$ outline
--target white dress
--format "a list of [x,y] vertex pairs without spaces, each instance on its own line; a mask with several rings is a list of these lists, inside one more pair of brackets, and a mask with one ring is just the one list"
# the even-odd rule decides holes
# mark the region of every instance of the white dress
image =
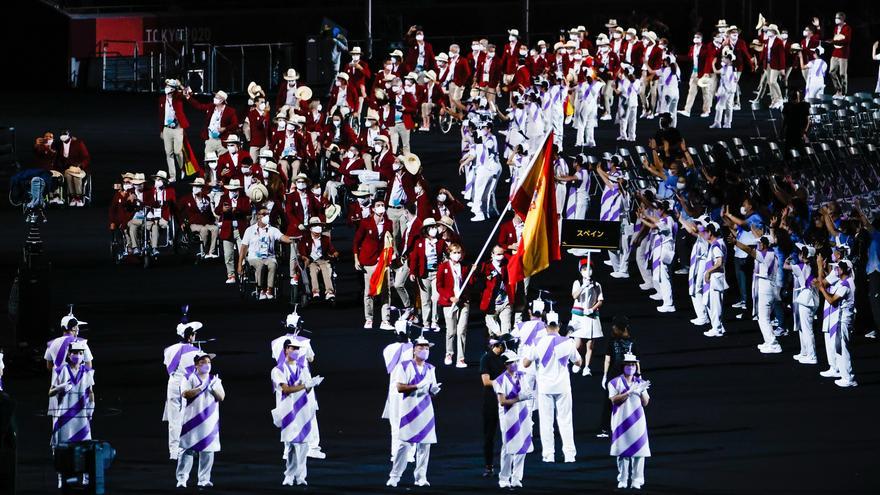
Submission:
[[55,395],[54,407],[48,411],[53,421],[53,429],[50,443],[54,447],[62,443],[76,442],[91,439],[90,423],[94,407],[94,401],[89,397],[89,393],[94,385],[94,371],[82,364],[75,371],[68,363],[53,369],[52,387],[69,386],[70,388]]
[[[430,444],[437,443],[434,413],[431,394],[427,394],[417,398],[414,392],[403,394],[401,402],[399,432],[400,441],[415,444]],[[418,385],[426,382],[432,385],[437,385],[434,367],[425,361],[420,370],[414,360],[402,362],[394,371],[394,382],[412,385]]]
[[[646,420],[640,396],[633,394],[628,396],[622,404],[612,404],[611,428],[612,432],[610,455],[625,457],[651,457]],[[607,385],[609,399],[627,391],[630,387],[622,374],[609,381]],[[633,383],[639,383],[640,379],[634,376]],[[647,391],[642,394],[647,397]]]
[[597,282],[590,280],[587,284],[587,288],[582,290],[583,284],[581,280],[577,280],[573,282],[572,291],[573,295],[576,292],[580,294],[574,301],[570,323],[571,331],[567,336],[585,339],[595,339],[603,336],[601,323],[598,311],[590,311],[589,309],[599,301],[604,301],[601,285]]

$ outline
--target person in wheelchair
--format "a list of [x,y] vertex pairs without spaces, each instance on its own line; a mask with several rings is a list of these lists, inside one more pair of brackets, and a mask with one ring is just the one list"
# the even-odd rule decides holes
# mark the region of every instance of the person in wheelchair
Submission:
[[417,98],[420,105],[422,123],[419,130],[427,133],[430,129],[432,116],[444,111],[447,105],[446,102],[447,97],[440,84],[437,83],[437,76],[433,70],[429,70],[424,73],[425,81],[424,85],[419,86],[417,94]]
[[121,184],[114,184],[115,191],[110,203],[109,214],[109,229],[112,233],[118,230],[123,234],[121,240],[125,240],[127,245],[127,236],[125,228],[133,216],[134,212],[129,206],[128,197],[132,194],[134,186],[131,180],[135,178],[135,174],[127,172],[122,175],[122,180]]
[[331,89],[328,102],[331,106],[329,114],[335,117],[338,113],[340,120],[340,125],[343,118],[349,114],[352,110],[358,108],[358,96],[357,89],[354,85],[349,85],[349,73],[341,72],[337,74],[334,85]]
[[128,231],[128,253],[131,254],[139,255],[141,251],[140,232],[143,227],[146,220],[144,184],[146,182],[144,173],[136,173],[131,179],[132,188],[127,194],[125,200],[125,208],[129,213],[128,220],[126,224]]
[[331,242],[329,227],[317,217],[311,217],[308,224],[300,227],[308,229],[309,233],[303,237],[297,244],[298,252],[304,266],[308,271],[311,284],[312,298],[320,298],[320,287],[318,277],[319,271],[323,279],[325,299],[329,301],[335,299],[335,291],[333,283],[333,269],[331,263],[338,259],[339,254]]
[[172,219],[176,220],[177,210],[175,189],[168,186],[168,171],[161,170],[152,176],[153,186],[145,191],[144,198],[144,203],[147,209],[145,229],[150,232],[150,245],[153,255],[157,254],[160,228],[165,229],[169,240],[173,237]]
[[321,143],[324,149],[326,149],[329,157],[331,145],[335,145],[340,149],[346,149],[353,144],[357,144],[358,139],[357,135],[348,123],[343,121],[343,115],[338,109],[335,113],[331,114],[331,118],[330,125],[325,128],[324,133],[321,139]]
[[386,137],[390,141],[390,137],[387,130],[382,129],[379,123],[380,118],[377,110],[371,108],[367,110],[365,119],[359,135],[357,144],[359,155],[364,161],[365,168],[369,170],[373,170],[373,156],[371,153],[376,139],[381,135]]
[[90,166],[90,155],[84,142],[80,139],[72,136],[68,129],[61,133],[59,140],[52,143],[55,151],[55,169],[62,173],[65,179],[70,206],[85,207],[83,183]]
[[201,241],[201,245],[198,256],[206,258],[218,258],[216,249],[217,245],[218,229],[212,209],[207,187],[204,179],[200,177],[193,180],[191,187],[191,193],[184,196],[179,203],[178,216],[183,224],[183,229],[187,229],[191,232],[198,235]]
[[358,177],[351,173],[357,170],[363,170],[367,168],[364,161],[361,157],[357,144],[353,144],[338,157],[339,161],[331,160],[330,165],[335,171],[331,179],[326,182],[326,188],[329,199],[335,204],[340,204],[342,197],[339,191],[344,190],[351,191],[358,186]]
[[[257,222],[246,229],[242,238],[237,270],[240,279],[244,277],[243,260],[247,259],[248,264],[254,269],[257,288],[260,300],[275,299],[274,291],[275,273],[277,268],[276,249],[276,241],[289,244],[293,242],[291,238],[281,233],[281,231],[269,223],[269,210],[263,206],[257,213]],[[264,267],[268,273],[264,283]]]
[[315,159],[315,150],[310,138],[302,129],[306,119],[299,115],[293,115],[286,123],[283,135],[276,135],[273,147],[273,155],[278,158],[281,175],[289,180],[299,174],[304,161]]

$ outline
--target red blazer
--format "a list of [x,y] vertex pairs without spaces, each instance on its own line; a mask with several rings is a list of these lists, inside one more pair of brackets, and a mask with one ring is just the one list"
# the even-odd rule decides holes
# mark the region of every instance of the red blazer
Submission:
[[532,86],[531,74],[527,65],[523,65],[517,67],[510,85],[510,90],[518,90],[524,92]]
[[499,283],[504,283],[505,289],[510,305],[513,306],[515,291],[515,287],[507,282],[507,267],[509,256],[505,256],[505,259],[501,263],[501,272],[497,271],[491,261],[483,262],[481,267],[480,274],[484,281],[480,304],[480,310],[486,313],[495,312],[494,300],[493,296],[497,288]]
[[406,198],[402,206],[410,205],[415,199],[416,195],[414,188],[418,180],[417,176],[410,173],[405,169],[401,168],[400,174],[391,172],[393,173],[387,181],[385,200],[386,204],[390,207],[391,194],[393,187],[396,182],[400,181]]
[[[643,63],[643,60],[645,48],[641,41],[632,41],[632,48],[630,52],[630,59],[628,63],[634,67],[635,67],[638,72]],[[629,41],[623,49],[624,50],[622,58],[623,61],[626,61],[626,52],[629,48]]]
[[[299,255],[312,261],[311,256],[312,247],[315,241],[310,232],[297,241],[297,247]],[[329,235],[320,235],[319,240],[322,253],[321,259],[325,259],[338,256],[338,253],[332,243]]]
[[[418,112],[418,101],[415,95],[404,92],[400,98],[399,103],[402,107],[402,120],[407,130],[412,130],[415,126],[415,117]],[[396,110],[397,100],[395,97],[395,108]]]
[[[310,138],[305,135],[302,131],[295,131],[294,138],[296,158],[303,159],[309,159],[315,157],[315,151]],[[272,151],[276,159],[280,159],[290,155],[284,153],[285,149],[286,131],[276,131]]]
[[249,199],[243,192],[240,192],[235,206],[230,212],[223,212],[223,208],[224,204],[231,204],[231,200],[228,191],[223,193],[214,212],[220,218],[219,239],[233,241],[233,221],[237,221],[237,229],[241,237],[246,229],[249,225],[251,214],[251,207]]
[[347,122],[343,122],[340,126],[338,139],[336,136],[336,129],[331,123],[325,127],[323,136],[321,138],[322,147],[328,148],[332,144],[336,144],[343,150],[348,148],[353,144],[357,144],[357,136],[353,130]]
[[[416,202],[416,217],[421,221],[427,218],[432,217],[431,214],[432,206],[431,201],[428,195],[424,192],[420,195],[416,196],[415,200]],[[424,185],[423,188],[427,188]]]
[[552,54],[548,56],[548,71],[555,73],[556,72],[560,71],[564,74],[568,73],[570,67],[572,66],[572,62],[567,53],[559,56]]
[[359,262],[362,266],[372,266],[377,265],[381,251],[384,247],[384,232],[393,232],[393,226],[391,221],[387,217],[383,218],[383,230],[380,236],[374,214],[360,221],[353,240],[353,251]]
[[250,132],[250,140],[249,145],[252,147],[263,147],[268,143],[268,139],[271,132],[271,126],[269,118],[269,114],[265,112],[261,115],[258,109],[254,108],[249,111],[247,116]]
[[517,244],[518,242],[515,228],[512,220],[508,220],[500,225],[496,243],[508,250],[508,246],[512,244]]
[[[178,123],[178,127],[185,129],[189,127],[189,123],[183,108],[183,102],[185,98],[181,92],[177,91],[171,93],[172,101],[172,106]],[[165,108],[167,95],[163,94],[158,98],[158,118],[160,129],[165,128]]]
[[345,100],[347,105],[352,111],[356,111],[358,107],[358,99],[359,95],[355,86],[349,83],[344,87],[333,84],[331,87],[330,95],[327,104],[331,109],[336,105],[337,99],[340,91],[345,90]]
[[486,58],[486,53],[482,51],[475,57],[473,52],[468,53],[464,58],[463,61],[465,61],[468,67],[470,74],[466,84],[472,83],[477,76],[476,70],[481,67]]
[[56,158],[57,151],[53,147],[46,144],[39,145],[35,143],[34,148],[34,167],[46,170],[50,170],[53,168]]
[[355,67],[354,63],[350,61],[344,68],[345,73],[349,74],[349,86],[354,86],[355,89],[359,91],[359,88],[365,88],[367,80],[369,80],[372,74],[368,63],[362,59],[358,61],[360,68]]
[[[735,61],[734,59],[735,70],[739,72],[743,72],[747,69],[751,71],[756,70],[752,63],[752,59],[747,42],[741,38],[739,38],[734,48]],[[709,45],[714,49],[714,43]]]
[[144,203],[151,208],[159,208],[161,205],[162,214],[162,218],[167,221],[171,220],[172,216],[176,216],[177,212],[176,199],[176,193],[174,188],[170,186],[165,186],[165,201],[160,205],[156,195],[157,192],[154,186],[144,191]]
[[[221,115],[220,126],[223,130],[220,137],[221,141],[227,139],[229,135],[237,130],[239,126],[238,116],[233,108],[229,104],[225,104]],[[209,138],[208,133],[208,129],[215,107],[214,103],[202,103],[193,97],[187,99],[188,103],[197,110],[205,114],[205,124],[200,133],[201,139],[206,140]]]
[[[303,235],[303,231],[299,229],[299,225],[304,225],[308,220],[303,210],[303,202],[298,190],[285,194],[285,214],[287,222],[286,235],[298,238]],[[326,219],[324,210],[321,206],[319,199],[314,196],[310,191],[306,191],[306,201],[308,205],[308,217],[318,216],[322,221]]]
[[[376,136],[383,135],[390,139],[390,135],[387,131],[383,129],[379,129],[379,132],[375,135],[371,139],[369,129],[362,125],[360,135],[358,136],[357,143],[359,149],[362,153],[371,151],[375,140]],[[377,123],[377,128],[379,127]]]
[[[287,98],[287,81],[283,79],[279,82],[278,92],[276,98],[276,108],[279,109],[286,104]],[[309,102],[301,99],[298,106],[294,106],[293,109],[296,114],[302,115],[306,115],[309,109]],[[296,88],[293,88],[295,92]]]
[[[411,249],[408,254],[407,262],[411,274],[418,278],[423,279],[428,277],[429,273],[427,267],[427,260],[425,250],[426,239],[420,236],[414,241]],[[446,244],[443,239],[438,239],[436,243],[437,263],[437,269],[442,262],[445,252]]]
[[[404,58],[404,63],[409,71],[414,71],[417,66],[419,51],[417,47],[418,43],[413,36],[405,35],[404,40],[409,46]],[[435,66],[435,55],[433,49],[432,44],[424,40],[424,59],[423,70],[433,69]]]
[[679,57],[679,61],[682,62],[687,61],[688,65],[693,65],[695,50],[697,53],[697,62],[695,68],[697,71],[697,76],[701,77],[706,74],[706,60],[709,53],[709,47],[714,45],[708,44],[710,45],[703,44],[699,45],[692,44],[689,49],[686,57]]
[[[439,297],[438,305],[442,307],[447,307],[453,304],[449,299],[455,295],[455,284],[450,260],[439,264],[436,277],[436,286]],[[464,287],[461,293],[459,303],[466,304],[469,298],[468,290],[474,281],[471,279]],[[461,264],[461,278],[463,283],[470,269],[468,265]]]
[[210,202],[206,210],[200,210],[195,197],[191,193],[184,196],[178,204],[178,216],[182,219],[193,225],[213,225],[216,219],[210,209]]
[[132,218],[134,214],[127,199],[128,193],[122,190],[116,190],[110,203],[109,214],[109,222],[116,225],[118,228],[126,226]]
[[[776,37],[771,45],[769,53],[769,59],[765,59],[765,66],[775,70],[785,70],[786,66],[786,62],[785,43],[778,37]],[[766,49],[761,51],[766,53]]]
[[820,45],[820,38],[815,34],[808,39],[804,37],[801,42],[802,51],[800,53],[800,58],[803,62],[803,64],[807,64],[811,59],[810,52]]
[[[651,50],[650,54],[647,55],[648,59],[645,63],[652,71],[656,71],[660,69],[662,65],[663,55],[663,50],[660,49],[658,45],[655,44]],[[644,51],[644,53],[647,53],[647,46]]]
[[518,40],[511,47],[511,42],[507,42],[503,45],[498,45],[496,48],[496,57],[498,56],[497,51],[502,50],[502,56],[501,60],[503,73],[506,75],[512,75],[516,70],[518,64],[519,52],[520,48],[524,45]]
[[549,67],[548,63],[548,59],[549,55],[545,55],[543,56],[539,55],[535,57],[531,56],[527,58],[527,63],[529,67],[531,73],[535,75],[541,75],[545,73]]
[[380,173],[380,178],[390,183],[394,174],[393,169],[393,165],[396,159],[392,152],[389,149],[384,154],[374,160],[372,168]]
[[834,27],[834,35],[841,34],[846,38],[841,41],[836,41],[830,40],[828,41],[834,45],[840,45],[840,48],[835,47],[832,52],[831,56],[833,57],[847,59],[849,58],[852,35],[852,31],[850,25],[846,23]]
[[[429,85],[420,85],[417,89],[417,100],[419,104],[427,103],[430,102],[437,106],[446,106],[446,97],[440,84],[435,83],[433,87],[429,88]],[[430,95],[428,94],[430,89]]]
[[[501,79],[501,76],[503,64],[497,55],[490,60],[488,57],[484,57],[474,73],[474,80],[476,85],[483,87],[496,87]],[[484,77],[485,64],[489,64],[488,81]]]
[[90,156],[86,146],[83,141],[78,138],[71,136],[69,141],[68,156],[64,157],[64,147],[63,142],[59,139],[55,139],[52,146],[55,150],[55,170],[63,171],[72,166],[77,166],[88,173],[90,166]]
[[359,181],[357,177],[351,174],[354,170],[362,170],[366,168],[364,160],[359,155],[351,159],[347,158],[343,159],[338,170],[342,178],[342,182],[349,188],[355,188]]
[[318,112],[318,116],[315,116],[314,112],[310,110],[305,116],[306,117],[305,130],[309,132],[315,132],[319,134],[323,133],[326,126],[326,122],[327,118],[326,111]]
[[707,51],[706,56],[703,67],[700,71],[700,73],[705,74],[714,74],[716,63],[721,52],[719,48],[714,45],[714,43],[709,43],[711,44],[706,45]]
[[453,78],[452,80],[457,86],[462,87],[466,86],[471,78],[472,70],[470,64],[464,59],[459,56],[457,61],[454,66]]
[[595,57],[595,61],[599,66],[604,67],[603,72],[610,74],[610,79],[616,78],[619,73],[620,67],[620,61],[617,54],[610,50],[604,56],[600,53]]
[[[446,206],[449,212],[451,218],[453,218],[465,209],[465,205],[453,198],[447,198],[447,204]],[[443,216],[438,206],[434,204],[431,209],[430,216],[436,220],[440,220]]]
[[237,154],[237,160],[233,161],[232,157],[230,153],[224,153],[218,158],[217,169],[217,175],[222,184],[226,185],[233,179],[238,179],[243,182],[243,175],[241,171],[241,165],[244,158],[249,158],[249,152],[240,149]]

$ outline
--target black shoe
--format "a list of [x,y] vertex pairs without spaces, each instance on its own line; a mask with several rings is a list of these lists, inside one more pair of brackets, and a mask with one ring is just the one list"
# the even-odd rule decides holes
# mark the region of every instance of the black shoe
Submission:
[[494,476],[494,469],[492,465],[487,465],[484,470],[482,476],[485,477],[489,477]]

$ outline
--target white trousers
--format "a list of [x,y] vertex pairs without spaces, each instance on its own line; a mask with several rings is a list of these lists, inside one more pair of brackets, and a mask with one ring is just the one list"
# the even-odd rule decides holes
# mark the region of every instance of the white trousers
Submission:
[[652,274],[648,264],[650,260],[646,260],[650,251],[649,240],[647,236],[641,240],[641,241],[637,247],[635,255],[638,269],[645,285],[653,287],[654,286]]
[[567,458],[572,458],[577,454],[573,436],[572,413],[572,404],[571,391],[563,393],[553,394],[538,393],[538,405],[540,424],[540,432],[543,458],[553,459],[555,455],[554,416],[557,422],[562,443],[563,454]]
[[[758,323],[765,345],[778,344],[773,333],[772,318],[773,306],[776,300],[774,292],[766,290],[758,290]],[[761,284],[761,281],[756,282]]]
[[[702,320],[708,320],[708,312],[704,297],[699,293],[695,295],[691,295],[691,299],[692,303],[695,313],[695,318]],[[698,286],[701,283],[697,282]]]
[[[474,189],[473,184],[475,180],[475,172],[476,166],[472,164],[465,167],[465,188],[463,194],[463,198],[467,201],[472,201],[474,197]],[[473,185],[469,190],[467,186],[469,184]]]
[[714,124],[723,128],[728,128],[732,126],[733,106],[733,94],[726,93],[717,95],[716,111]]
[[620,248],[618,258],[618,264],[614,268],[617,272],[628,275],[629,271],[629,259],[631,251],[631,239],[633,232],[632,225],[628,222],[623,222],[621,225],[621,237]]
[[496,172],[493,166],[486,165],[476,167],[474,186],[474,195],[472,199],[471,211],[475,215],[489,216],[490,198],[494,193],[494,189],[491,186]]
[[189,448],[180,454],[177,464],[176,473],[177,481],[186,485],[193,465],[193,457],[197,454],[199,458],[198,469],[198,485],[203,486],[211,482],[211,472],[214,461],[214,452],[198,452]]
[[710,289],[708,292],[707,310],[712,329],[719,333],[724,333],[725,331],[721,318],[722,314],[722,305],[724,292]]
[[635,141],[636,137],[636,127],[638,107],[637,104],[627,104],[626,107],[625,113],[620,121],[620,138],[631,141]]
[[672,289],[669,274],[669,266],[665,263],[661,262],[657,268],[652,270],[652,279],[655,287],[656,287],[662,298],[662,302],[664,306],[672,306],[673,304]]
[[523,478],[524,462],[526,454],[509,454],[502,446],[500,457],[499,486],[504,487],[508,487],[514,484],[521,483]]
[[301,443],[285,442],[286,456],[286,465],[284,473],[285,479],[292,479],[299,483],[306,481],[307,471],[307,456],[309,449],[309,445],[305,443]]
[[850,321],[841,318],[839,329],[836,335],[835,349],[837,352],[837,370],[840,374],[842,379],[849,381],[853,381],[854,377],[849,347],[851,337],[850,332]]
[[630,482],[633,487],[639,487],[644,484],[644,473],[645,457],[626,457],[618,456],[617,459],[618,471],[619,471],[617,479],[619,483],[626,483]]
[[426,476],[430,454],[431,444],[425,443],[413,444],[406,442],[400,442],[397,450],[394,455],[392,467],[389,478],[395,481],[399,481],[407,465],[410,449],[415,448],[415,461],[414,478],[416,483],[427,481]]
[[168,423],[168,442],[170,457],[172,459],[177,459],[179,455],[179,443],[182,424],[184,405],[183,406],[181,380],[175,376],[169,378],[167,386],[166,398],[165,417]]
[[830,369],[837,370],[838,362],[837,351],[836,353],[834,340],[828,332],[823,332],[826,355],[826,360]]
[[793,301],[793,311],[796,317],[794,319],[794,330],[798,332],[800,344],[800,355],[810,359],[816,359],[815,338],[813,330],[813,323],[814,309],[797,303]]

